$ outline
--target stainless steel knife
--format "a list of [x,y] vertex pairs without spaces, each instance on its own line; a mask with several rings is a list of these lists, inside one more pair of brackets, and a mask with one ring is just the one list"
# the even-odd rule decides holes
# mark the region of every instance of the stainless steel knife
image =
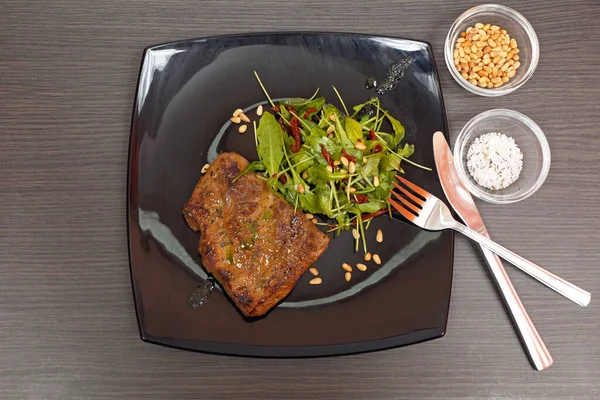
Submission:
[[[553,359],[527,313],[520,299],[507,274],[499,257],[489,250],[482,246],[481,248],[490,270],[496,281],[505,302],[517,327],[519,333],[532,363],[537,370],[543,370],[552,365]],[[457,213],[468,227],[489,238],[487,231],[475,204],[469,192],[459,179],[456,172],[453,156],[442,132],[435,132],[433,140],[434,155],[436,166],[442,187],[449,202]]]

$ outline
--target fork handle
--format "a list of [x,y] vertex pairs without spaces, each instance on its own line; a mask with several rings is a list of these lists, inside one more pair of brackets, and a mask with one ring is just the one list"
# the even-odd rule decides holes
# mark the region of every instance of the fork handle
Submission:
[[531,262],[507,249],[493,241],[462,224],[456,222],[451,228],[476,241],[528,274],[565,297],[579,305],[584,307],[588,305],[591,299],[591,294],[575,285]]
[[494,253],[488,249],[482,246],[481,248],[490,269],[505,302],[508,308],[532,363],[537,370],[544,370],[553,364],[553,359],[544,342],[530,318],[507,274],[499,257]]

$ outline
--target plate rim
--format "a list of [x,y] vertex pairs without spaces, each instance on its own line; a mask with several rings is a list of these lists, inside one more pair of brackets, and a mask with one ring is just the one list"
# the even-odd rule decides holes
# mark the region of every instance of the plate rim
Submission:
[[442,326],[423,329],[403,334],[367,341],[311,346],[284,346],[250,345],[235,343],[218,342],[195,339],[179,339],[153,336],[145,334],[143,321],[139,308],[142,302],[137,297],[138,292],[134,278],[132,255],[131,226],[132,216],[136,214],[131,212],[132,202],[132,159],[135,145],[138,141],[138,134],[134,129],[138,107],[138,99],[142,74],[147,59],[152,51],[162,47],[193,42],[202,42],[216,39],[267,36],[289,36],[308,35],[323,36],[328,35],[367,38],[380,38],[419,43],[424,44],[431,57],[433,69],[438,87],[444,125],[444,134],[448,140],[448,123],[445,104],[439,72],[432,46],[428,41],[392,36],[362,33],[327,31],[263,31],[259,32],[238,33],[177,40],[146,46],[143,51],[136,83],[129,134],[126,188],[126,224],[129,272],[134,306],[140,339],[145,342],[183,350],[212,354],[245,357],[268,358],[302,358],[325,357],[358,354],[386,350],[419,343],[443,337],[447,330],[453,282],[455,242],[455,235],[453,230],[450,235],[450,276],[447,303],[448,307],[445,313]]

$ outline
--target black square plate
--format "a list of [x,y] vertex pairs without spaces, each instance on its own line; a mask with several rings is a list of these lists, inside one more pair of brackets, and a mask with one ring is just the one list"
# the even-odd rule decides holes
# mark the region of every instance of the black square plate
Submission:
[[[449,232],[426,232],[401,221],[383,216],[375,219],[367,232],[370,251],[379,254],[384,262],[379,266],[371,262],[367,272],[355,273],[351,282],[345,282],[341,262],[354,265],[362,260],[362,253],[353,254],[353,238],[347,232],[332,240],[327,251],[316,263],[324,282],[318,286],[309,285],[310,274],[301,278],[290,296],[265,317],[252,321],[244,319],[223,293],[216,288],[205,305],[191,309],[187,300],[191,292],[207,278],[197,250],[199,235],[189,229],[180,212],[200,176],[200,169],[222,151],[236,151],[251,160],[257,159],[252,132],[241,136],[235,128],[220,130],[233,111],[266,100],[252,72],[256,69],[273,98],[310,97],[317,87],[330,102],[338,103],[331,86],[336,85],[347,105],[362,103],[375,93],[365,88],[367,77],[383,78],[389,65],[408,56],[415,60],[396,88],[381,98],[383,107],[402,122],[406,129],[406,141],[415,144],[416,152],[410,159],[434,169],[431,173],[405,164],[406,177],[444,200],[435,169],[431,136],[438,130],[447,131],[442,95],[431,48],[425,42],[365,35],[328,33],[274,33],[215,37],[171,43],[147,48],[143,58],[133,113],[130,147],[128,191],[128,220],[131,275],[140,333],[143,340],[188,349],[230,354],[265,356],[317,356],[361,352],[408,344],[442,336],[445,331],[450,299],[453,259],[453,234]],[[384,233],[384,243],[375,243],[375,233],[380,228]]]

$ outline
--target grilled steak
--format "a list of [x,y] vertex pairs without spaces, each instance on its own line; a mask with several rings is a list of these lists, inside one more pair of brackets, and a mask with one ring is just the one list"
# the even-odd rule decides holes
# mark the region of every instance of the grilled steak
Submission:
[[252,172],[233,182],[234,178],[248,165],[248,161],[237,153],[221,153],[198,183],[183,210],[183,214],[188,224],[193,230],[201,232],[199,248],[204,266],[219,282],[244,315],[253,317],[263,315],[289,294],[299,278],[322,254],[328,246],[329,238],[324,234],[300,212],[296,212],[285,200],[275,195],[263,180]]

